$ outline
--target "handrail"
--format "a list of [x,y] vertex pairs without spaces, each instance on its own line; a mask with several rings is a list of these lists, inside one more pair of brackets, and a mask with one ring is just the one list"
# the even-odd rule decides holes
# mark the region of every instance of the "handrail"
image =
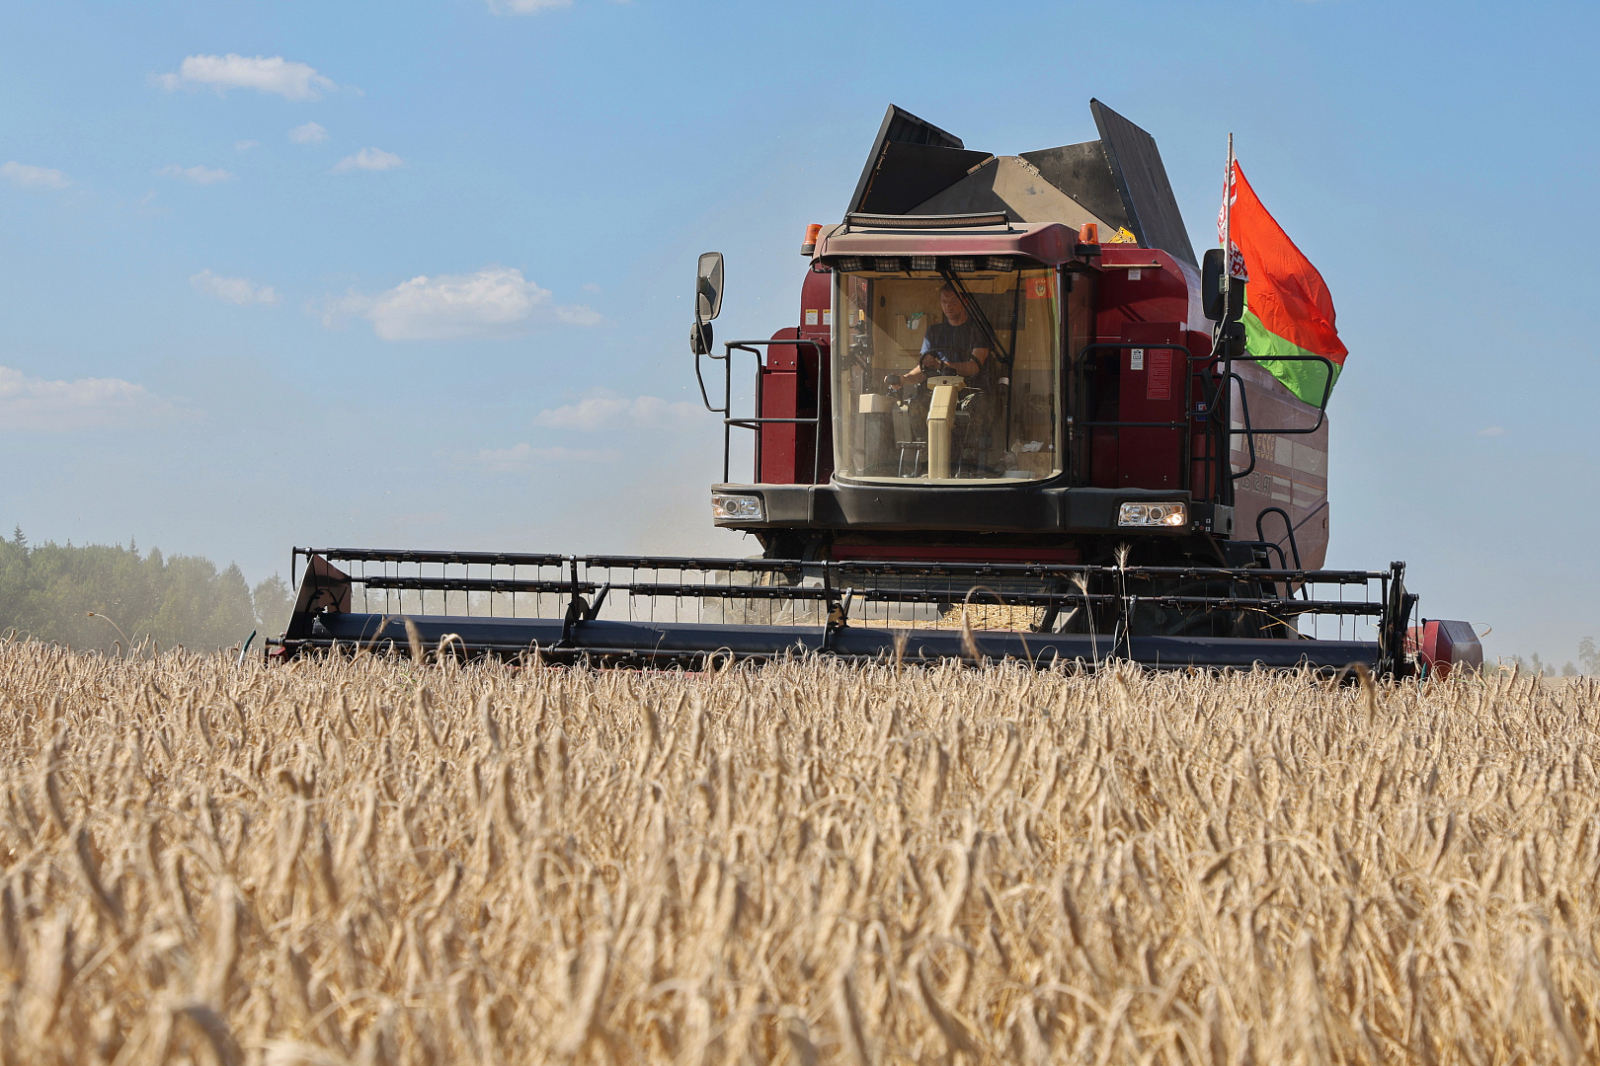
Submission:
[[[1306,361],[1319,360],[1331,368],[1318,412],[1318,419],[1312,427],[1299,429],[1259,428],[1253,427],[1249,414],[1246,384],[1238,374],[1230,370],[1226,373],[1228,378],[1239,385],[1240,406],[1244,420],[1240,429],[1228,428],[1228,435],[1246,435],[1251,462],[1243,471],[1231,474],[1232,480],[1239,480],[1254,472],[1257,460],[1254,439],[1257,434],[1292,435],[1307,435],[1318,431],[1325,420],[1327,403],[1331,394],[1333,363],[1324,356],[1285,356],[1280,358],[1284,361]],[[1263,357],[1239,357],[1244,361],[1261,362]]]
[[[1230,471],[1230,480],[1236,481],[1248,476],[1255,471],[1257,456],[1254,443],[1254,432],[1250,430],[1250,422],[1247,393],[1243,379],[1229,369],[1227,376],[1230,380],[1238,382],[1240,404],[1244,420],[1242,425],[1246,428],[1242,431],[1245,435],[1250,459],[1249,465],[1242,471],[1237,473],[1231,473],[1231,446],[1228,450]],[[1230,424],[1229,437],[1235,434]]]
[[[1296,569],[1301,569],[1301,559],[1295,535],[1295,529],[1291,516],[1282,508],[1274,505],[1263,509],[1256,516],[1256,523],[1257,540],[1274,548],[1278,551],[1280,562],[1284,561],[1282,547],[1273,542],[1268,542],[1265,537],[1262,525],[1263,518],[1270,514],[1276,514],[1283,520],[1289,545]],[[1310,599],[1306,584],[1302,582],[1300,589],[1303,599]],[[1292,587],[1289,592],[1292,596]]]
[[[731,418],[731,358],[735,350],[748,352],[760,358],[759,346],[787,345],[812,347],[818,354],[818,373],[820,378],[822,341],[802,338],[773,338],[759,340],[736,340],[724,342],[725,353],[721,356],[707,355],[712,359],[724,362],[725,378],[723,407],[714,407],[709,399],[701,371],[699,353],[695,358],[695,369],[704,405],[709,412],[724,414],[724,441],[723,484],[730,482],[731,429],[737,427],[756,432],[757,469],[759,478],[760,427],[768,423],[783,424],[813,425],[813,474],[811,484],[816,485],[820,471],[821,381],[817,382],[818,414],[812,417],[774,418],[763,417]],[[756,403],[760,404],[759,390]]]
[[1256,517],[1256,529],[1259,541],[1266,542],[1262,527],[1262,520],[1267,514],[1277,513],[1284,521],[1291,551],[1294,559],[1295,569],[1301,569],[1301,560],[1296,541],[1292,520],[1284,509],[1276,506],[1271,506],[1261,510]]
[[[1277,435],[1305,435],[1313,433],[1320,429],[1324,421],[1334,379],[1334,364],[1326,357],[1313,355],[1303,356],[1279,356],[1265,357],[1244,355],[1228,358],[1229,363],[1235,360],[1261,363],[1268,360],[1281,362],[1290,361],[1320,361],[1328,369],[1323,396],[1318,407],[1318,419],[1310,428],[1294,429],[1269,428],[1265,429],[1253,429],[1247,426],[1242,430],[1230,430],[1230,435],[1243,432],[1258,433],[1271,433]],[[1238,377],[1230,369],[1229,373],[1230,377]],[[1245,385],[1240,378],[1241,391]]]
[[[1182,422],[1087,421],[1074,423],[1072,428],[1151,428],[1177,431],[1189,429],[1193,419],[1192,396],[1194,365],[1197,361],[1215,360],[1215,354],[1197,356],[1184,344],[1131,342],[1127,341],[1092,342],[1079,350],[1073,362],[1078,362],[1091,351],[1120,351],[1124,349],[1166,350],[1183,352],[1185,360],[1183,407],[1186,417]],[[1182,436],[1178,488],[1192,491],[1191,470],[1194,461],[1189,432]]]
[[[1080,348],[1077,359],[1092,351],[1103,350],[1119,350],[1132,348],[1182,351],[1189,363],[1213,359],[1214,355],[1195,356],[1186,345],[1127,342],[1095,342]],[[1077,422],[1075,426],[1103,427],[1152,428],[1181,429],[1190,426],[1190,419],[1178,422],[1132,422],[1118,421],[1096,422]],[[1186,376],[1185,395],[1185,409],[1188,414],[1188,382]]]

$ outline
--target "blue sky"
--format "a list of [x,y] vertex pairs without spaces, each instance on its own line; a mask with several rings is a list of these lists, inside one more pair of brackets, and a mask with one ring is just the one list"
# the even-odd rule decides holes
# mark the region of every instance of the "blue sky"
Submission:
[[1600,636],[1600,523],[1596,272],[1594,7],[1317,2],[1068,4],[698,4],[444,0],[429,4],[0,3],[0,405],[0,519],[39,539],[127,542],[238,562],[252,580],[285,568],[290,544],[747,553],[754,546],[708,529],[706,486],[719,474],[720,426],[699,408],[685,337],[695,254],[714,247],[728,254],[728,292],[719,335],[765,336],[796,319],[804,224],[838,220],[887,103],[897,103],[986,150],[1006,154],[1093,138],[1088,99],[1097,96],[1156,136],[1197,248],[1210,245],[1227,133],[1263,200],[1329,280],[1350,357],[1331,404],[1332,565],[1372,566],[1407,559],[1426,614],[1492,624],[1489,652],[1573,659],[1581,636]]

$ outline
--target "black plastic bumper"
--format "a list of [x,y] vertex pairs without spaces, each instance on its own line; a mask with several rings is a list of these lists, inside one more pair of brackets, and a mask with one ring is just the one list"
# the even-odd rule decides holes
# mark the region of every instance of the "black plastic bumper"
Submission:
[[[1203,531],[1225,536],[1232,533],[1233,509],[1228,506],[1191,502],[1187,491],[1053,486],[912,484],[908,485],[834,483],[823,485],[758,484],[713,486],[714,492],[761,496],[765,509],[764,522],[717,522],[720,527],[754,531],[766,529],[903,530],[1022,532],[1058,531],[1066,533],[1177,536]],[[1185,501],[1190,508],[1190,526],[1175,529],[1118,527],[1117,514],[1122,502]]]

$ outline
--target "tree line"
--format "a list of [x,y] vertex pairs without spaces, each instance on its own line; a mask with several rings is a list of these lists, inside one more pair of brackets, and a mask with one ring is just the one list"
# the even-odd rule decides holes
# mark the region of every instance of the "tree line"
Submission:
[[220,570],[207,558],[185,555],[165,556],[156,548],[142,554],[136,546],[30,544],[19,527],[10,540],[0,540],[0,632],[110,653],[150,642],[163,650],[179,644],[198,652],[239,645],[255,630],[258,641],[281,634],[292,605],[292,588],[276,574],[251,588],[236,564]]

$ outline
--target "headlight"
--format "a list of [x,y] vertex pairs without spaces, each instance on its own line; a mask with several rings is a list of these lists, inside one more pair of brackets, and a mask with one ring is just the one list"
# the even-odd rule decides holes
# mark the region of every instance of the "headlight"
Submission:
[[760,496],[712,493],[713,521],[765,521],[763,500]]
[[1185,527],[1188,523],[1186,503],[1180,502],[1162,502],[1160,503],[1122,503],[1119,508],[1118,525],[1126,527]]

